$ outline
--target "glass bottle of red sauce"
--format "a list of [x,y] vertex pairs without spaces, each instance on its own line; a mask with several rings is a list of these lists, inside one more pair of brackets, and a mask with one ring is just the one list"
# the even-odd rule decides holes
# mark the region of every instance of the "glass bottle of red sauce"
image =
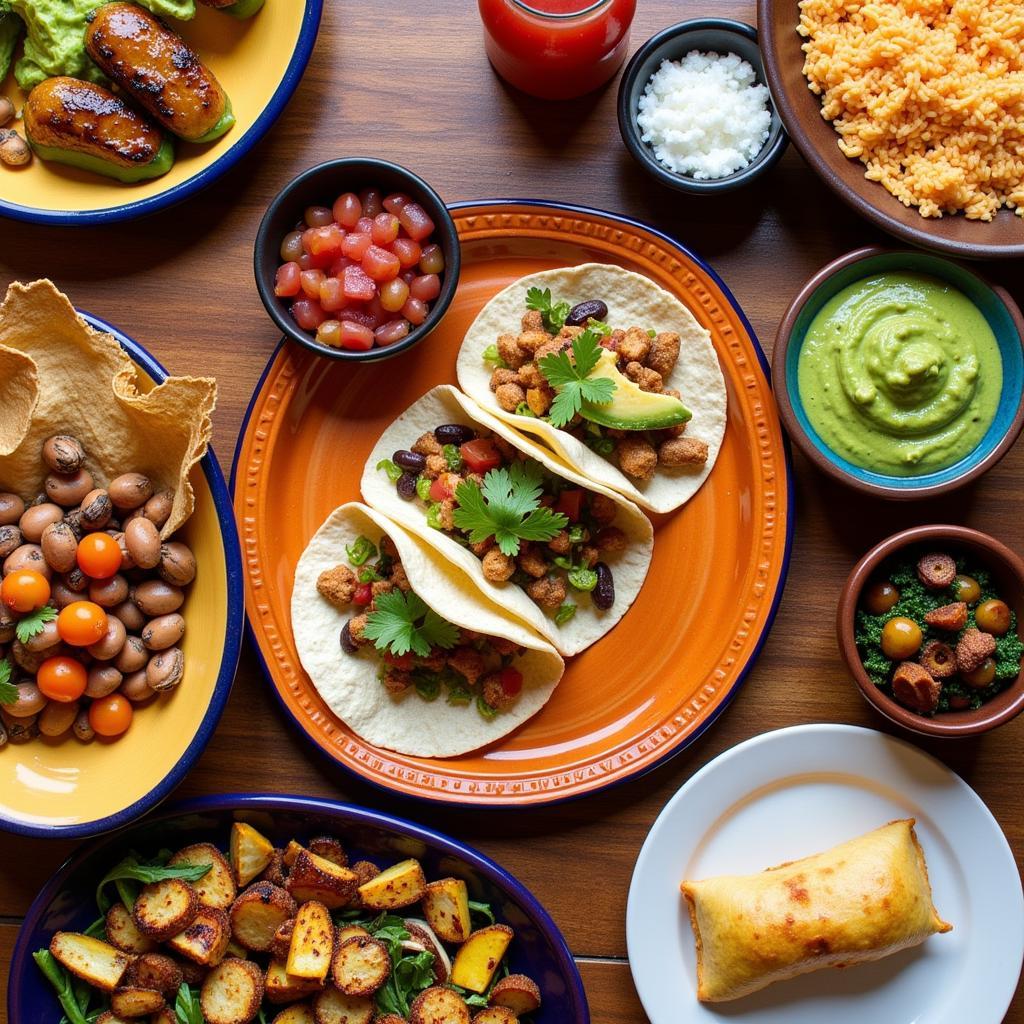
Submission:
[[545,99],[566,99],[580,96],[597,88],[613,76],[626,56],[630,26],[636,9],[636,0],[478,0],[484,27],[486,52],[494,68],[506,81],[527,93]]

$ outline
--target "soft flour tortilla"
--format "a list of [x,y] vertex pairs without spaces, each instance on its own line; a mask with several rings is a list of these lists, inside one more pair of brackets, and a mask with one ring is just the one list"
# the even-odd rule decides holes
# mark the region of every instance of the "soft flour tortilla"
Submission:
[[[574,267],[540,272],[522,278],[505,288],[486,304],[468,330],[456,362],[460,387],[481,405],[525,433],[534,435],[584,476],[604,484],[653,512],[668,512],[685,504],[699,489],[712,470],[722,443],[726,422],[726,386],[710,336],[682,302],[646,278],[616,266],[590,263]],[[681,340],[680,358],[664,387],[680,391],[681,400],[693,414],[685,435],[706,441],[709,453],[707,463],[698,469],[658,467],[650,481],[637,482],[624,475],[612,461],[597,454],[568,433],[540,419],[502,411],[490,387],[492,367],[483,361],[483,353],[503,333],[519,333],[522,315],[527,311],[526,294],[530,287],[550,290],[553,302],[566,301],[573,305],[588,299],[600,299],[608,305],[607,323],[615,329],[639,328],[678,332]]]
[[212,431],[211,417],[216,401],[216,382],[210,378],[172,377],[143,395],[137,388],[137,367],[112,336],[94,330],[78,318],[69,300],[47,279],[27,285],[12,283],[0,308],[0,487],[32,500],[40,491],[47,471],[39,456],[46,438],[64,432],[77,437],[87,452],[86,465],[99,487],[123,472],[136,471],[149,475],[157,490],[172,489],[175,495],[171,515],[160,534],[167,538],[192,514],[195,498],[187,474],[205,452]]
[[[637,596],[648,571],[653,551],[653,529],[647,517],[613,490],[588,479],[553,458],[550,453],[474,403],[455,388],[444,384],[425,394],[386,429],[368,459],[361,482],[362,497],[369,503],[425,540],[468,575],[483,594],[547,638],[564,655],[576,654],[597,641],[620,620]],[[389,459],[396,450],[409,448],[421,435],[444,423],[459,423],[491,430],[556,474],[578,486],[607,496],[616,502],[620,510],[613,524],[623,530],[629,540],[626,550],[607,559],[615,581],[615,601],[611,608],[602,612],[591,603],[590,595],[569,589],[567,599],[578,606],[576,614],[560,627],[515,582],[493,583],[484,576],[480,559],[445,533],[429,526],[420,502],[402,500],[386,474],[375,468],[381,459]]]
[[[352,730],[370,744],[406,754],[427,757],[453,757],[487,745],[513,731],[543,708],[561,677],[565,664],[556,652],[516,622],[503,616],[498,608],[483,600],[440,556],[377,511],[355,502],[338,507],[319,528],[300,558],[295,572],[291,607],[293,634],[302,665],[325,702]],[[385,533],[394,543],[413,589],[426,604],[457,626],[512,641],[528,650],[512,662],[523,674],[523,691],[513,707],[486,721],[472,703],[467,706],[448,705],[443,694],[430,703],[411,691],[394,698],[377,679],[381,656],[369,645],[351,656],[340,649],[340,629],[355,611],[336,609],[319,594],[315,585],[321,572],[347,562],[346,550],[361,534],[377,544]]]

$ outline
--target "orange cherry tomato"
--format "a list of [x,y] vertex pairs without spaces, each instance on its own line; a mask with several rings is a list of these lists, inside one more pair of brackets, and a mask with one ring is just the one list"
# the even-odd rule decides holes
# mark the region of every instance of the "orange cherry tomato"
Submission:
[[89,723],[94,732],[101,736],[112,737],[122,735],[131,725],[133,714],[132,703],[121,694],[116,693],[107,697],[93,701],[89,709]]
[[50,596],[50,584],[43,575],[33,570],[18,570],[7,574],[0,586],[0,594],[5,605],[12,610],[21,613],[31,612],[46,605]]
[[60,611],[57,621],[58,634],[63,641],[73,646],[86,647],[98,642],[105,635],[107,628],[107,615],[101,606],[89,601],[76,601],[67,605]]
[[117,541],[107,533],[96,532],[85,535],[78,544],[77,553],[78,566],[85,575],[94,579],[107,579],[116,574],[121,567],[122,561],[121,549]]
[[64,656],[57,656],[46,659],[37,670],[36,683],[43,695],[52,700],[63,703],[67,703],[77,700],[84,693],[87,683],[87,671],[84,665],[75,659]]

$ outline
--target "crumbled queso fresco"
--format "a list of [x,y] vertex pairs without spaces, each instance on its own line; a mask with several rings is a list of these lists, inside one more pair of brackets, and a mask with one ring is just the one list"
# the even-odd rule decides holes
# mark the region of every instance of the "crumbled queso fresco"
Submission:
[[752,65],[735,54],[704,53],[693,50],[680,61],[664,61],[648,83],[639,102],[638,122],[643,141],[650,144],[658,161],[669,170],[701,180],[718,179],[747,167],[767,141],[771,120],[768,89],[757,82]]

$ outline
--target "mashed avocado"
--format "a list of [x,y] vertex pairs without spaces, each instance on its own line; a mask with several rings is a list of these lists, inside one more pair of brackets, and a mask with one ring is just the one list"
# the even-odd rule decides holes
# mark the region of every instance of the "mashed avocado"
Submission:
[[[9,24],[15,14],[27,30],[23,56],[15,64],[15,77],[18,84],[26,92],[47,78],[59,75],[66,75],[95,82],[104,82],[104,77],[85,52],[84,39],[87,15],[110,0],[0,0],[0,81],[6,76],[11,56],[5,47],[6,32],[13,32]],[[158,15],[184,20],[192,19],[195,14],[195,0],[138,0],[139,4]]]

